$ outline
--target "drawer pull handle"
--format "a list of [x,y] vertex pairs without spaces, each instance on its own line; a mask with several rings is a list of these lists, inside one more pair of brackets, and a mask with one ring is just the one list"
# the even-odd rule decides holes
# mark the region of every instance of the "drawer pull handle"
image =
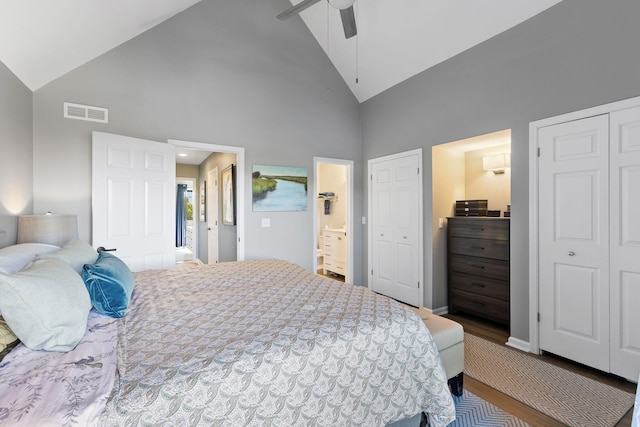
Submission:
[[471,246],[471,249],[474,250],[478,250],[478,249],[483,251],[485,249],[484,247],[476,246]]
[[479,301],[471,301],[476,305],[478,305],[484,307],[485,305],[485,304]]
[[480,283],[472,283],[472,286],[477,287],[484,288],[485,286],[484,284]]
[[480,265],[470,264],[470,266],[475,268],[484,269],[485,267],[484,265]]
[[568,254],[570,256],[574,256],[575,254],[575,252],[571,251],[569,251]]

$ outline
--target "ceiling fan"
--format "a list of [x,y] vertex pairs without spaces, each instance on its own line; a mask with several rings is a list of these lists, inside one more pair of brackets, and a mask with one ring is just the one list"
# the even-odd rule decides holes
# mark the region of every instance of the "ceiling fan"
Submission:
[[[341,18],[345,35],[345,38],[349,39],[357,34],[357,30],[353,5],[356,0],[327,0],[332,7],[340,10]],[[301,12],[311,6],[322,0],[304,0],[293,6],[277,16],[278,19],[283,20],[287,19],[292,16]]]

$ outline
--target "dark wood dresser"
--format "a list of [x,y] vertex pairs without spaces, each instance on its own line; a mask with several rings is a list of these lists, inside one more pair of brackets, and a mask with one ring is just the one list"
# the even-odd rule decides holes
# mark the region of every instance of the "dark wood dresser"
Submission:
[[448,260],[448,309],[451,314],[461,311],[509,325],[510,301],[510,236],[509,219],[481,217],[450,217],[448,221],[447,228]]

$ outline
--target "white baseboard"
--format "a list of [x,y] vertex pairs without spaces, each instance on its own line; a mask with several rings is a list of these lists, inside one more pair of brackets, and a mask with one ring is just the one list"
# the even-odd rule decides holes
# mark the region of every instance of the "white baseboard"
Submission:
[[510,336],[508,340],[505,344],[506,345],[513,348],[526,352],[530,352],[530,343],[526,341]]
[[448,306],[444,306],[442,307],[441,307],[434,309],[431,310],[433,314],[438,315],[448,314]]

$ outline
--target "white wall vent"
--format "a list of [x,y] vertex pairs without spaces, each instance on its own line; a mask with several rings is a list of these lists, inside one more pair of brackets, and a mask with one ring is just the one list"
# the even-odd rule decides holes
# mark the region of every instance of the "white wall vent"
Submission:
[[66,102],[64,102],[64,117],[66,118],[90,121],[104,123],[108,123],[108,109],[106,108],[90,106]]

